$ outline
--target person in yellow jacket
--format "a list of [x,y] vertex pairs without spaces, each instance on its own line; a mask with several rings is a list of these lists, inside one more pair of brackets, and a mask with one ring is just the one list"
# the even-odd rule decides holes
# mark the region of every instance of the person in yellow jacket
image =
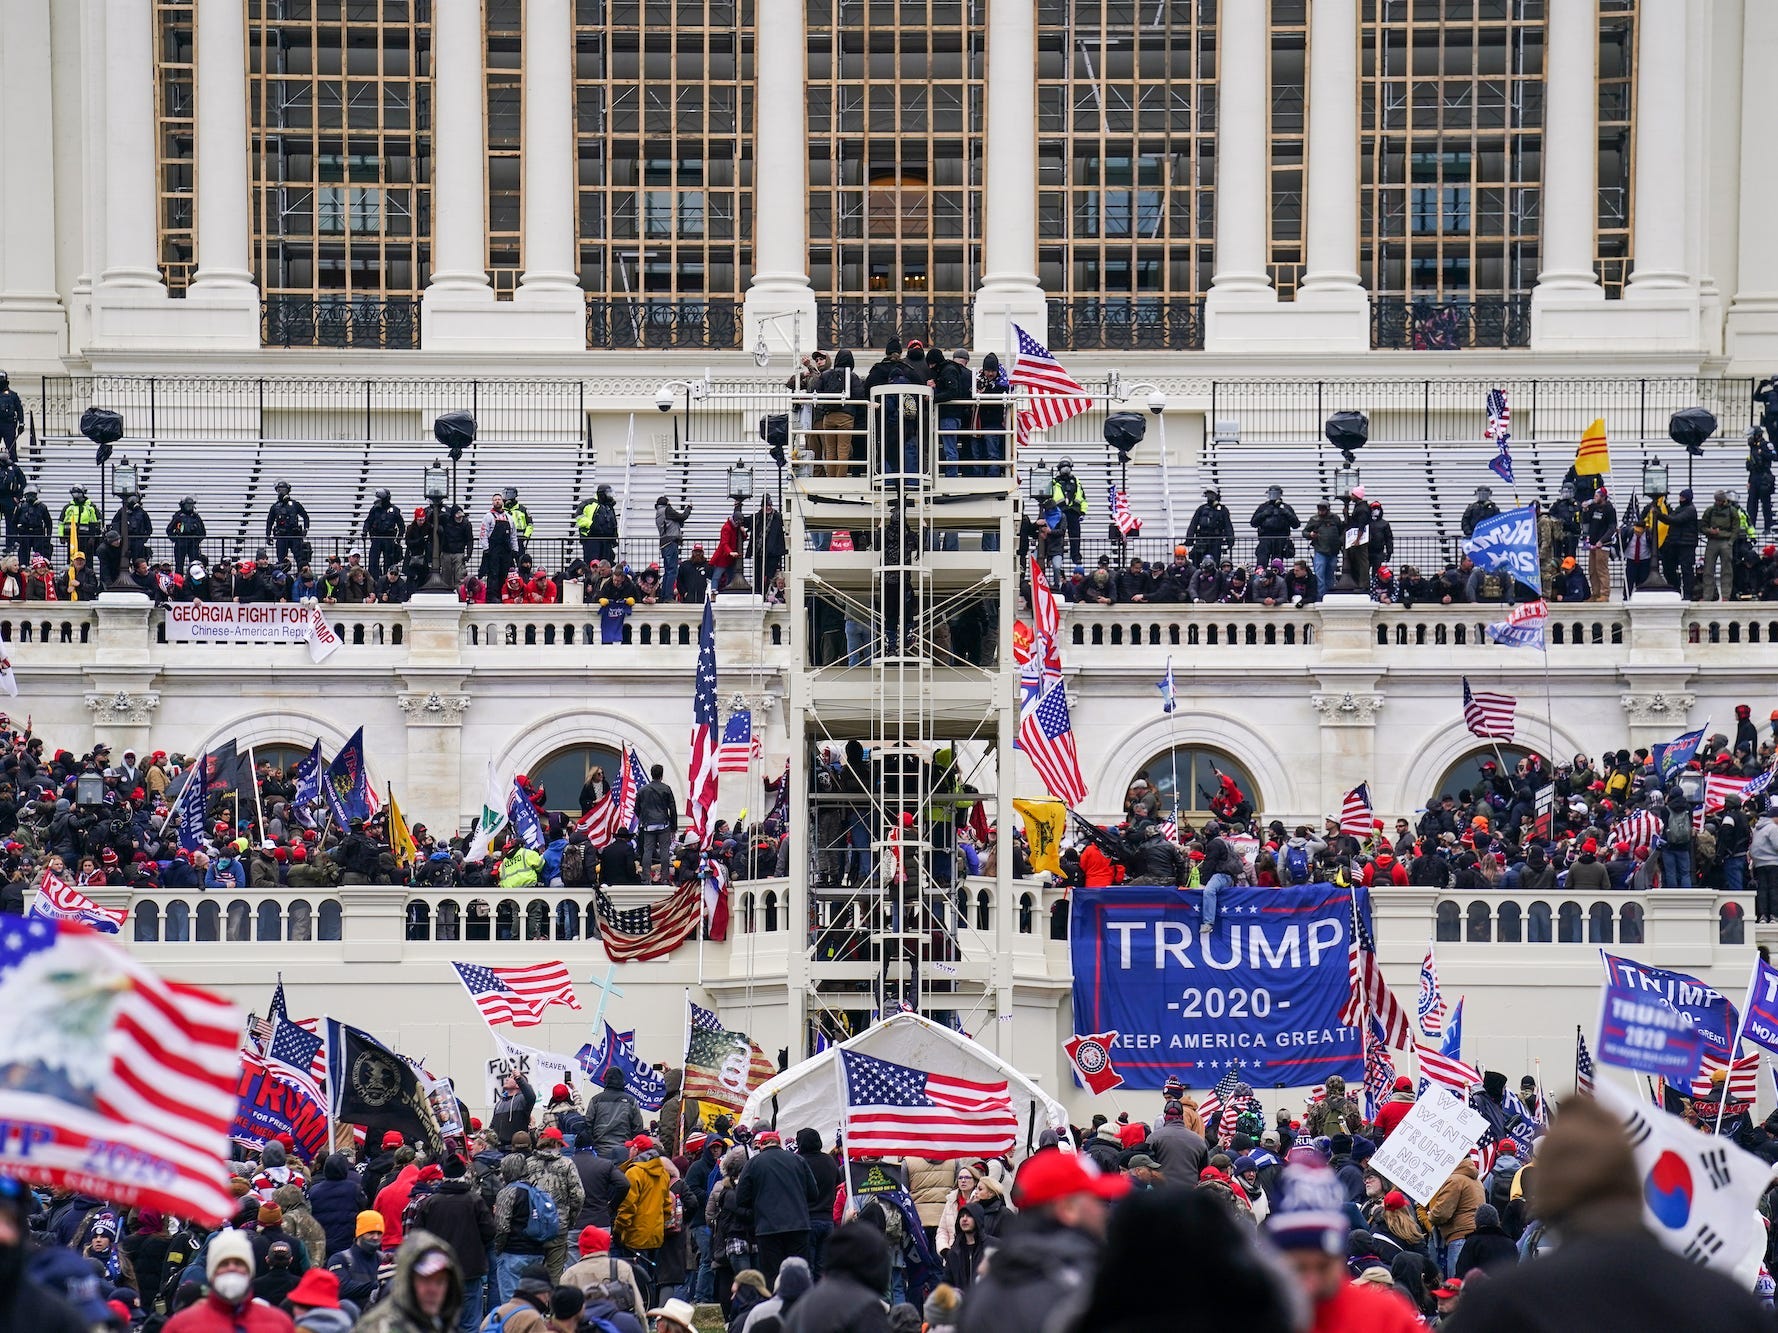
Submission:
[[499,874],[499,887],[504,888],[530,887],[539,884],[543,861],[541,854],[519,843],[511,843],[501,859]]
[[97,543],[103,521],[98,509],[88,498],[85,488],[76,485],[70,489],[70,501],[61,512],[58,530],[66,546],[90,553]]
[[503,495],[506,510],[523,555],[534,530],[533,523],[527,509],[518,501],[518,492],[516,487],[509,486],[504,488]]
[[673,1201],[670,1194],[671,1174],[655,1140],[643,1133],[626,1144],[632,1155],[622,1168],[631,1185],[613,1221],[613,1233],[617,1240],[633,1251],[652,1252],[662,1246],[673,1209]]

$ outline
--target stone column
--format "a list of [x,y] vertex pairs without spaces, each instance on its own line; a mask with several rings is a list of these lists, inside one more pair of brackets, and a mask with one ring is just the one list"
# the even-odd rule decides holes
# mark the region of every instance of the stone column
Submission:
[[1541,269],[1533,296],[1534,309],[1558,292],[1564,302],[1604,300],[1595,272],[1596,226],[1598,203],[1598,121],[1597,56],[1599,39],[1597,0],[1548,0],[1545,47],[1545,109],[1542,152],[1541,213]]
[[7,34],[0,44],[0,175],[15,206],[0,209],[0,345],[8,348],[9,367],[16,375],[30,367],[60,373],[60,358],[68,345],[66,320],[56,283],[56,163],[48,117],[53,116],[49,53],[52,49],[49,0],[0,0],[0,30]]
[[1007,354],[1012,340],[1008,325],[1014,322],[1048,346],[1047,305],[1036,275],[1037,128],[1032,79],[1037,60],[1035,0],[988,0],[988,35],[984,183],[983,275],[974,302],[974,341],[977,351]]
[[195,203],[197,269],[190,289],[191,296],[211,296],[252,303],[257,314],[257,297],[251,265],[250,190],[248,165],[247,54],[245,7],[237,0],[198,0],[195,12],[195,137],[196,179],[201,182]]
[[744,340],[750,351],[762,338],[774,355],[810,351],[820,343],[815,300],[807,274],[808,236],[807,216],[809,139],[806,129],[806,18],[802,0],[759,0],[757,14],[753,196],[753,270],[743,307]]
[[486,163],[484,43],[483,7],[479,0],[452,0],[433,9],[433,89],[432,270],[422,309],[422,341],[429,348],[451,339],[448,331],[434,327],[452,311],[485,312],[495,299],[486,269]]
[[1265,5],[1236,3],[1221,7],[1218,31],[1217,132],[1215,188],[1215,273],[1206,306],[1211,310],[1228,302],[1275,302],[1266,261],[1269,226],[1269,192],[1266,132],[1269,110],[1268,32]]
[[1778,360],[1778,248],[1772,244],[1772,220],[1778,217],[1778,178],[1770,164],[1771,145],[1778,142],[1778,104],[1767,87],[1771,69],[1778,68],[1778,6],[1756,0],[1745,6],[1742,33],[1743,68],[1740,145],[1738,258],[1736,290],[1727,318],[1730,356],[1742,365],[1769,366]]
[[436,829],[456,828],[461,787],[463,718],[473,700],[458,687],[411,677],[403,679],[413,690],[397,697],[406,721],[407,751],[406,783],[400,792],[404,815],[410,822],[423,822]]
[[1312,7],[1309,49],[1307,158],[1305,180],[1306,267],[1298,297],[1300,303],[1366,304],[1357,269],[1359,239],[1358,38],[1358,0],[1317,0]]
[[106,148],[104,167],[107,196],[115,204],[105,211],[102,287],[139,289],[142,295],[165,297],[166,291],[159,267],[157,224],[155,105],[153,77],[153,20],[150,6],[139,0],[104,0]]
[[1636,42],[1633,272],[1626,295],[1635,298],[1653,292],[1667,294],[1697,286],[1687,262],[1687,194],[1684,183],[1688,178],[1686,96],[1688,21],[1686,0],[1643,0],[1638,12]]
[[524,0],[525,71],[522,110],[523,273],[513,303],[533,309],[532,319],[548,321],[548,332],[571,348],[584,348],[584,298],[579,287],[576,242],[576,180],[574,88],[575,51],[570,0]]

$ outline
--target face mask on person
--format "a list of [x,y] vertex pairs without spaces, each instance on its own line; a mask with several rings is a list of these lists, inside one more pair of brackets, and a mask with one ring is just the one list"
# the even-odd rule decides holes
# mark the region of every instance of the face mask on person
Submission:
[[250,1278],[246,1273],[234,1270],[218,1274],[211,1283],[214,1293],[232,1305],[244,1299],[250,1288]]
[[369,1234],[359,1238],[356,1243],[358,1247],[367,1253],[376,1254],[381,1250],[381,1237],[376,1235]]

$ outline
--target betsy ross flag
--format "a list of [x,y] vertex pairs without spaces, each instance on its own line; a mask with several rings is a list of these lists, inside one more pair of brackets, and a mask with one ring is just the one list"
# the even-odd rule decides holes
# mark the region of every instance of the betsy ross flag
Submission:
[[687,791],[687,803],[691,826],[700,846],[708,846],[718,794],[719,774],[717,731],[717,677],[715,653],[713,599],[707,595],[699,634],[699,649],[694,685],[694,716],[691,736]]
[[1516,700],[1511,696],[1490,692],[1474,692],[1465,676],[1462,681],[1464,720],[1469,731],[1479,738],[1512,740],[1515,732]]
[[1348,998],[1340,1013],[1341,1024],[1363,1031],[1371,1017],[1379,1024],[1383,1040],[1391,1049],[1408,1049],[1414,1045],[1411,1027],[1406,1012],[1389,989],[1376,956],[1375,945],[1368,923],[1368,890],[1353,884],[1348,947]]
[[703,917],[704,897],[701,885],[694,880],[676,887],[669,896],[632,908],[618,909],[603,889],[595,889],[595,908],[601,941],[610,960],[615,963],[652,959],[670,953],[694,933]]
[[1361,783],[1343,796],[1340,814],[1340,831],[1363,841],[1374,834],[1374,812],[1368,790],[1368,783]]
[[838,1052],[845,1092],[844,1142],[849,1155],[909,1155],[935,1160],[960,1157],[991,1157],[1010,1152],[1016,1146],[1018,1123],[1011,1105],[1007,1080],[980,1082],[914,1068],[841,1048]]
[[1429,944],[1420,971],[1417,1009],[1420,1029],[1427,1037],[1439,1037],[1443,1034],[1446,1009],[1439,983],[1433,945]]
[[1129,506],[1127,495],[1113,484],[1108,487],[1109,493],[1109,505],[1113,523],[1122,535],[1127,537],[1141,530],[1141,522],[1132,513]]
[[1058,645],[1059,611],[1036,557],[1032,557],[1031,566],[1034,637],[1027,660],[1021,670],[1021,701],[1017,746],[1026,752],[1049,794],[1071,807],[1084,803],[1087,791],[1078,756],[1065,686],[1061,683]]
[[1577,1094],[1590,1096],[1593,1092],[1596,1070],[1581,1029],[1577,1026],[1576,1035],[1576,1059],[1575,1078]]
[[1028,445],[1032,431],[1056,426],[1088,410],[1090,399],[1083,387],[1066,371],[1049,351],[1022,328],[1014,323],[1015,357],[1008,383],[1013,390],[1025,389],[1026,397],[1016,416],[1016,430],[1018,445]]
[[725,725],[718,756],[718,772],[746,774],[749,770],[753,759],[761,757],[762,752],[761,743],[754,731],[751,709],[741,709],[731,714]]
[[714,1103],[739,1113],[749,1093],[779,1071],[746,1033],[724,1029],[719,1015],[688,1000],[689,1030],[682,1094],[689,1099]]
[[1397,1074],[1392,1058],[1377,1033],[1377,1026],[1374,1020],[1367,1027],[1364,1045],[1364,1083],[1366,1099],[1365,1120],[1374,1122],[1382,1106],[1392,1095]]
[[1218,1123],[1224,1106],[1234,1096],[1239,1080],[1231,1066],[1206,1094],[1198,1109],[1205,1128],[1205,1136],[1214,1140],[1218,1131]]
[[489,1026],[509,1023],[514,1026],[533,1026],[541,1023],[544,1009],[553,1003],[562,1003],[575,1010],[580,1009],[567,967],[558,960],[517,967],[489,967],[473,963],[453,962],[452,966]]
[[22,1182],[90,1192],[123,1208],[147,1208],[213,1226],[237,1211],[225,1168],[242,1064],[238,1043],[244,1015],[231,1003],[202,989],[165,980],[116,945],[76,923],[13,917],[0,920],[0,1013],[6,1014],[5,1068],[0,1083],[0,1124],[6,1125],[5,1175]]
[[116,934],[129,915],[128,908],[111,909],[103,907],[52,873],[46,870],[28,915],[39,918],[76,922],[106,934]]

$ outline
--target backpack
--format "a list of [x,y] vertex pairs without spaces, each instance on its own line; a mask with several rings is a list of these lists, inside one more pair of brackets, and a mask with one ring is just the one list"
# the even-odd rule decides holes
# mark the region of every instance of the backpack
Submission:
[[557,1205],[552,1195],[528,1181],[515,1182],[528,1199],[529,1214],[522,1233],[529,1239],[540,1242],[550,1242],[562,1234]]
[[1309,882],[1310,863],[1306,848],[1296,845],[1288,845],[1284,857],[1281,868],[1283,872],[1282,878],[1287,885],[1301,885]]
[[1692,822],[1689,812],[1676,810],[1669,814],[1663,836],[1668,843],[1679,847],[1690,846],[1692,839]]
[[[527,1302],[521,1304],[504,1314],[494,1311],[490,1312],[480,1326],[480,1333],[503,1333],[508,1323],[516,1316],[526,1314],[536,1315],[537,1311],[534,1306]],[[594,1321],[596,1327],[605,1321]],[[609,1328],[609,1324],[605,1322],[604,1327]],[[611,1333],[618,1333],[614,1328]]]

